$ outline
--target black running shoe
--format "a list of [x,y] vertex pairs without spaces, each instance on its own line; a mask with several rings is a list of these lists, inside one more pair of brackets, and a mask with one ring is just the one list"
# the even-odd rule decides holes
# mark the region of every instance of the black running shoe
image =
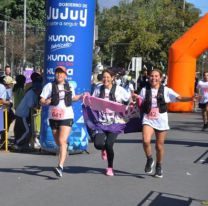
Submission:
[[155,173],[155,175],[154,176],[159,178],[163,178],[163,172],[162,168],[160,164],[156,164]]
[[203,131],[204,131],[208,128],[208,124],[207,123],[203,125],[202,130]]
[[61,177],[63,176],[63,169],[59,166],[54,168],[54,173],[55,171],[56,176]]
[[149,158],[149,160],[148,158],[145,166],[145,173],[150,174],[153,172],[154,161],[153,158]]

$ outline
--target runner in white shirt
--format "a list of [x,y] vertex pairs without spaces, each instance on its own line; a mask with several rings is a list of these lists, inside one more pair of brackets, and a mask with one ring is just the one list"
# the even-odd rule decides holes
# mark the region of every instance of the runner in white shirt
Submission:
[[150,74],[149,79],[150,87],[144,87],[141,91],[140,95],[143,99],[142,106],[144,114],[143,115],[143,123],[142,121],[143,127],[142,133],[143,141],[143,146],[147,159],[145,170],[146,173],[151,174],[153,171],[154,161],[152,157],[151,142],[152,137],[155,132],[156,138],[156,160],[155,177],[163,178],[162,164],[164,153],[164,142],[166,138],[167,134],[167,130],[169,129],[168,120],[168,116],[166,107],[166,103],[179,101],[184,102],[189,101],[193,101],[193,97],[182,97],[171,89],[170,88],[161,86],[162,76],[162,72],[157,69],[153,69]]
[[199,108],[203,109],[202,110],[202,116],[204,124],[202,130],[206,130],[208,127],[208,71],[205,71],[203,74],[203,81],[199,81],[197,87],[197,88],[199,95]]
[[[59,153],[59,157],[58,166],[54,168],[54,171],[58,177],[62,177],[63,173],[63,169],[64,163],[66,159],[67,153],[67,140],[70,133],[73,122],[74,115],[73,110],[71,105],[72,101],[78,101],[83,95],[75,95],[74,89],[64,80],[67,78],[67,72],[65,67],[60,66],[55,69],[55,78],[56,84],[49,83],[45,85],[41,94],[41,99],[40,101],[41,105],[49,105],[49,121],[56,144],[60,147]],[[53,91],[53,85],[56,89],[56,92]]]
[[[96,88],[92,96],[93,96],[121,103],[130,101],[130,94],[122,87],[118,85],[114,84],[115,76],[114,72],[110,69],[107,69],[103,71],[102,76],[103,77],[102,82],[103,84]],[[99,130],[101,131],[96,131],[96,133],[94,137],[94,145],[96,149],[101,150],[101,155],[103,160],[107,160],[108,162],[108,166],[105,173],[108,176],[114,176],[113,166],[114,156],[114,151],[113,147],[115,142],[118,135],[117,133],[108,131],[109,132],[105,131]],[[99,120],[97,121],[103,125],[113,125],[114,123],[118,123],[122,121],[123,121],[122,118],[117,115],[113,112],[111,113],[99,112]]]

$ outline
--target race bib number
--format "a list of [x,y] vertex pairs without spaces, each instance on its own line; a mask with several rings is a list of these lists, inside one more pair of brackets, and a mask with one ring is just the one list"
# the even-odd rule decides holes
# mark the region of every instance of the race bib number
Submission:
[[54,108],[52,109],[51,110],[51,117],[54,119],[58,120],[62,120],[64,117],[64,109],[58,108]]
[[157,108],[151,108],[151,112],[150,110],[149,114],[147,114],[147,118],[150,119],[158,119],[159,117],[159,109]]

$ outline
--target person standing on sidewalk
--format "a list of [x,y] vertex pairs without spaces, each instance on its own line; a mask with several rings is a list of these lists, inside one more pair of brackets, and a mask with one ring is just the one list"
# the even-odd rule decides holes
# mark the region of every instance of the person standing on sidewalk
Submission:
[[202,129],[203,131],[207,129],[208,129],[208,71],[205,71],[203,74],[203,80],[200,80],[197,85],[197,89],[199,94],[199,107],[202,111],[202,117],[204,125],[203,125]]
[[31,89],[28,90],[24,95],[24,96],[18,105],[15,112],[16,119],[14,127],[14,134],[15,138],[14,149],[20,151],[22,151],[30,149],[30,142],[32,133],[31,120],[31,109],[37,109],[40,107],[39,102],[39,97],[42,90],[42,83],[41,81],[39,82],[33,82]]
[[153,171],[154,161],[152,156],[151,141],[153,135],[155,132],[156,140],[156,160],[155,177],[163,178],[162,164],[164,155],[164,142],[167,136],[167,132],[169,129],[167,108],[166,104],[172,102],[180,102],[193,101],[194,97],[183,97],[178,94],[170,88],[166,87],[161,84],[162,80],[162,73],[159,69],[154,69],[150,72],[149,81],[149,85],[141,89],[140,95],[142,99],[142,104],[143,118],[142,123],[143,127],[142,132],[143,143],[143,147],[147,160],[145,167],[145,172],[150,175]]
[[72,102],[80,100],[83,95],[75,95],[74,89],[69,84],[66,80],[67,76],[67,72],[66,68],[62,66],[58,66],[55,70],[55,81],[52,83],[48,83],[45,85],[41,94],[40,104],[43,106],[49,105],[49,123],[52,130],[53,136],[56,143],[59,147],[59,155],[58,166],[54,168],[54,172],[58,177],[62,177],[63,173],[63,169],[67,154],[67,140],[69,136],[73,124],[74,114],[72,106]]
[[[102,72],[102,82],[103,84],[95,88],[95,90],[92,96],[101,98],[107,100],[113,101],[121,103],[129,101],[131,96],[123,87],[119,86],[114,83],[115,79],[115,75],[113,71],[111,69],[107,69]],[[115,131],[105,131],[100,128],[100,130],[95,132],[96,133],[94,137],[94,145],[96,149],[101,150],[101,155],[103,160],[107,160],[108,162],[108,166],[105,174],[108,176],[114,176],[113,165],[114,156],[114,152],[113,147],[115,142],[118,135]],[[99,123],[110,126],[121,121],[121,117],[119,117],[116,113],[112,112],[112,113],[99,112]]]

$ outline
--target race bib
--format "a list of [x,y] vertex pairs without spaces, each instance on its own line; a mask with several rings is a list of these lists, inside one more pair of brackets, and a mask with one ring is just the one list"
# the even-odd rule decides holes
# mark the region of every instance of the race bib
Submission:
[[51,117],[56,120],[62,120],[64,117],[64,109],[58,108],[52,108],[51,111]]
[[150,119],[158,119],[159,117],[159,109],[157,108],[151,108],[151,112],[150,110],[149,114],[147,114],[147,118]]

